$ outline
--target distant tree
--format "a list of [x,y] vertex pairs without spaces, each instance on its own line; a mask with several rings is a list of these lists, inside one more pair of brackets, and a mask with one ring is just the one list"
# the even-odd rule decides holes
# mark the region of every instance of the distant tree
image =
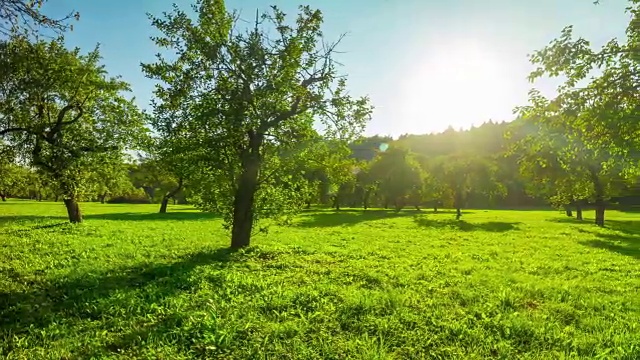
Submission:
[[102,158],[100,163],[96,163],[92,164],[94,168],[90,176],[89,184],[93,187],[91,191],[103,205],[108,197],[114,197],[126,195],[133,190],[133,185],[129,176],[129,166],[123,159],[122,154],[114,153],[107,157]]
[[157,203],[158,202],[162,203],[166,196],[166,194],[176,188],[178,180],[167,169],[167,165],[163,163],[158,159],[147,155],[147,157],[142,158],[134,165],[130,166],[129,176],[135,188],[142,189],[148,197],[149,201]]
[[31,165],[46,174],[63,196],[69,219],[74,224],[82,221],[78,200],[87,191],[94,164],[109,153],[120,153],[144,133],[143,123],[133,100],[126,100],[121,94],[129,89],[128,84],[116,78],[107,78],[104,69],[99,63],[100,58],[98,48],[86,55],[81,55],[79,49],[68,50],[60,39],[49,42],[41,41],[31,42],[21,36],[0,43],[0,97],[0,137]]
[[424,184],[424,175],[422,170],[414,155],[405,149],[397,147],[390,147],[387,151],[379,153],[376,158],[372,161],[369,171],[370,176],[377,181],[379,193],[385,198],[385,202],[389,202],[393,203],[397,211],[401,210],[409,200],[413,200],[418,207],[422,200],[422,191]]
[[0,33],[6,36],[13,34],[36,33],[39,27],[52,30],[56,33],[60,34],[74,27],[68,22],[72,19],[79,20],[79,12],[71,11],[66,15],[61,18],[55,19],[45,15],[41,11],[41,7],[48,1],[44,0],[0,0]]
[[490,197],[504,194],[504,186],[497,181],[496,176],[496,167],[490,158],[482,157],[469,154],[459,153],[433,159],[434,163],[431,168],[433,177],[441,187],[443,195],[443,200],[452,205],[456,210],[456,218],[460,219],[462,215],[462,209],[466,206],[469,195],[472,191],[486,195]]
[[271,12],[257,17],[254,26],[244,32],[235,28],[236,15],[226,12],[223,0],[198,0],[195,6],[197,19],[193,20],[177,7],[163,18],[152,18],[152,23],[163,35],[153,39],[159,47],[175,52],[174,61],[160,57],[156,63],[143,65],[144,72],[150,77],[162,81],[156,92],[156,111],[172,111],[180,106],[186,107],[190,116],[176,117],[173,124],[156,130],[162,135],[167,128],[182,127],[188,135],[188,142],[198,165],[199,207],[219,211],[231,229],[231,247],[236,248],[249,245],[255,222],[264,217],[277,217],[282,210],[306,202],[294,190],[309,182],[301,175],[295,176],[279,171],[288,167],[291,162],[283,156],[303,153],[299,144],[315,137],[314,123],[323,125],[323,137],[349,141],[360,133],[371,112],[367,98],[355,99],[347,94],[345,78],[339,76],[332,58],[337,44],[326,44],[321,36],[322,13],[303,6],[293,24],[287,24],[285,14],[273,6]]

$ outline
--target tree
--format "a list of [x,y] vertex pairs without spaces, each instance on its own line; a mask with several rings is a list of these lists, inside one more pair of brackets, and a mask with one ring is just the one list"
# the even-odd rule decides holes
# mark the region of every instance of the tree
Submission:
[[[543,76],[563,76],[566,80],[558,89],[558,97],[551,102],[539,101],[540,95],[533,91],[531,102],[535,108],[544,108],[554,116],[548,116],[549,122],[556,121],[557,127],[569,128],[575,142],[579,142],[581,147],[588,149],[592,157],[588,173],[594,188],[596,208],[596,224],[604,227],[604,212],[609,191],[607,187],[617,180],[610,175],[624,181],[632,180],[638,173],[638,159],[640,159],[640,122],[637,117],[640,101],[637,96],[640,89],[640,84],[637,80],[640,73],[640,63],[637,56],[640,45],[640,28],[637,24],[640,19],[640,2],[633,1],[628,10],[633,15],[626,32],[627,42],[621,42],[614,38],[599,49],[593,49],[588,40],[581,38],[574,39],[571,26],[566,27],[558,38],[554,40],[546,47],[534,53],[531,57],[531,62],[539,67],[529,76],[531,81]],[[619,168],[615,173],[611,171],[612,164]],[[569,124],[559,124],[560,118]],[[600,73],[593,77],[594,72]],[[606,157],[613,154],[613,158]]]
[[594,116],[598,117],[597,110],[583,104],[579,105],[561,95],[552,101],[545,98],[536,91],[531,91],[531,105],[519,108],[521,115],[527,119],[530,128],[529,135],[522,140],[529,149],[529,159],[521,162],[523,167],[548,167],[546,171],[537,170],[538,173],[543,172],[547,181],[554,181],[551,199],[557,203],[570,204],[590,200],[596,205],[596,224],[604,227],[604,219],[607,202],[612,197],[621,193],[625,186],[634,180],[637,173],[637,160],[627,151],[610,146],[604,146],[592,139],[590,132],[585,126]]
[[54,182],[62,195],[71,223],[77,223],[82,221],[78,200],[86,191],[94,163],[111,153],[120,153],[144,133],[142,118],[132,100],[125,99],[120,93],[130,90],[128,84],[116,78],[108,78],[103,68],[99,63],[100,58],[98,48],[86,55],[81,55],[78,48],[71,50],[66,49],[62,40],[29,42],[25,37],[14,37],[0,44],[0,136],[32,166],[41,170]]
[[432,171],[432,175],[437,182],[443,189],[444,199],[456,209],[456,218],[460,219],[462,215],[462,209],[466,204],[468,200],[469,194],[473,191],[484,194],[489,197],[502,194],[504,193],[504,187],[495,178],[496,171],[495,164],[488,158],[461,153],[457,153],[437,158],[433,160]]
[[558,150],[558,134],[550,134],[533,119],[527,118],[520,118],[514,125],[509,135],[512,139],[514,132],[520,133],[516,140],[514,139],[509,155],[515,155],[518,160],[521,176],[526,180],[526,189],[531,195],[544,197],[556,207],[565,209],[567,216],[574,216],[570,206],[576,206],[576,218],[582,221],[582,206],[585,200],[591,196],[589,189],[590,184],[582,173],[581,164],[573,157],[560,156],[566,154]]
[[133,189],[133,185],[130,179],[128,165],[124,160],[122,154],[116,153],[110,153],[103,158],[101,162],[92,164],[94,169],[91,174],[89,183],[92,185],[91,193],[97,197],[100,202],[104,204],[108,196],[111,197],[121,196],[129,193]]
[[[424,175],[422,170],[414,155],[405,149],[397,147],[390,147],[387,151],[379,153],[372,163],[369,170],[369,174],[376,180],[380,194],[385,198],[385,202],[391,202],[394,204],[396,211],[401,210],[412,195],[417,206],[421,204],[422,191],[424,184]],[[418,198],[416,200],[416,194],[418,194]]]
[[140,159],[139,162],[131,167],[129,175],[132,182],[135,188],[142,189],[151,202],[162,202],[167,192],[169,192],[177,186],[177,180],[171,173],[166,170],[167,166],[163,163],[153,154],[148,154],[145,158]]
[[146,75],[163,83],[156,90],[156,111],[171,110],[184,106],[190,115],[173,119],[173,123],[155,130],[162,136],[167,128],[183,128],[188,137],[191,152],[190,159],[199,163],[199,184],[209,184],[208,188],[201,188],[199,205],[204,209],[214,209],[220,211],[231,230],[231,247],[236,248],[249,245],[254,223],[262,217],[278,216],[284,203],[305,204],[292,189],[307,183],[303,176],[278,177],[279,171],[287,162],[286,154],[300,154],[305,152],[297,145],[315,137],[314,123],[322,128],[324,137],[348,141],[360,133],[371,112],[367,97],[354,99],[346,92],[346,80],[338,74],[333,57],[337,43],[328,44],[323,41],[321,27],[323,19],[320,11],[300,6],[300,13],[293,24],[288,24],[284,14],[274,6],[270,13],[257,16],[253,27],[243,32],[235,27],[236,15],[226,12],[223,0],[198,0],[195,5],[197,19],[193,20],[177,7],[163,18],[152,18],[152,23],[163,35],[153,39],[159,47],[174,51],[176,60],[167,60],[160,55],[156,64],[142,64]]
[[41,8],[47,0],[0,0],[0,34],[7,35],[23,32],[32,33],[36,33],[39,27],[50,29],[59,34],[64,32],[72,28],[72,24],[67,23],[72,19],[79,20],[79,13],[72,11],[62,18],[55,19],[41,13]]

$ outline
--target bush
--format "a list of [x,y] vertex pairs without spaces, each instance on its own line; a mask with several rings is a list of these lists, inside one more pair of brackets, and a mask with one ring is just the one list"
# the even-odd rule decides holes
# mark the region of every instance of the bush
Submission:
[[136,189],[132,192],[127,194],[114,197],[108,200],[107,203],[116,204],[124,203],[139,204],[148,204],[152,203],[149,198],[146,194],[142,189]]

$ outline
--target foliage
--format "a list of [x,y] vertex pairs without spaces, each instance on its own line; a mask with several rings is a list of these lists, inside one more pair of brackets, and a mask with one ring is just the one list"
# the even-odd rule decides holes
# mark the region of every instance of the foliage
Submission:
[[91,188],[91,195],[97,197],[101,202],[105,202],[108,198],[112,198],[126,195],[131,193],[134,188],[129,175],[129,166],[121,154],[115,153],[111,153],[101,159],[101,163],[92,163],[93,170],[89,181]]
[[278,217],[281,211],[306,200],[295,191],[308,183],[303,176],[292,176],[286,169],[291,159],[306,152],[301,145],[318,138],[313,124],[323,127],[323,137],[347,141],[360,133],[371,111],[367,98],[356,99],[347,94],[345,79],[338,74],[332,57],[337,44],[326,45],[321,33],[322,13],[303,6],[293,24],[287,23],[285,14],[273,6],[272,12],[257,16],[254,27],[244,32],[237,29],[235,14],[227,12],[222,0],[200,0],[195,7],[197,18],[193,19],[176,7],[162,18],[152,18],[152,24],[163,34],[153,39],[158,46],[174,53],[173,61],[159,55],[157,63],[142,65],[147,76],[162,81],[156,90],[155,114],[181,112],[184,116],[163,117],[163,123],[155,129],[163,139],[181,133],[190,160],[198,164],[190,178],[196,178],[199,185],[199,205],[206,210],[214,209],[222,214],[227,227],[232,227],[232,246],[248,246],[254,223],[261,218]]
[[[80,49],[67,50],[62,40],[28,42],[24,37],[14,37],[0,44],[0,136],[18,152],[19,156],[31,165],[45,172],[66,199],[73,203],[89,191],[88,183],[95,165],[113,153],[118,153],[131,146],[144,135],[143,123],[133,100],[126,100],[121,93],[129,89],[128,84],[116,78],[108,78],[99,62],[100,56],[97,48],[86,55],[80,55]],[[70,212],[70,221],[81,221],[81,217],[75,220]]]
[[445,358],[468,359],[497,358],[537,359],[571,357],[578,359],[634,359],[640,357],[640,299],[635,295],[640,283],[638,270],[640,215],[611,212],[610,228],[598,229],[582,224],[568,224],[555,212],[482,211],[466,213],[464,221],[456,221],[447,214],[416,215],[415,211],[309,211],[300,216],[290,228],[274,227],[268,236],[260,236],[258,246],[231,253],[219,218],[184,207],[174,213],[158,214],[156,205],[85,205],[87,221],[81,228],[63,224],[64,210],[59,204],[27,202],[9,205],[0,203],[0,271],[8,276],[1,276],[0,350],[5,358],[98,358],[121,357],[132,359],[165,358],[287,358],[294,355],[314,359],[339,358]]
[[[397,147],[390,147],[387,151],[379,153],[372,162],[368,172],[369,176],[376,182],[379,195],[391,202],[396,206],[396,210],[400,210],[406,203],[412,194],[415,201],[415,196],[416,192],[421,194],[424,184],[424,175],[422,170],[414,155],[405,149]],[[417,205],[421,203],[419,195]]]
[[74,11],[69,12],[66,16],[56,19],[43,14],[40,10],[47,0],[2,0],[0,3],[0,34],[5,36],[19,34],[37,34],[40,27],[52,30],[56,33],[60,34],[68,30],[73,30],[73,25],[68,22],[72,19],[79,20],[79,13]]

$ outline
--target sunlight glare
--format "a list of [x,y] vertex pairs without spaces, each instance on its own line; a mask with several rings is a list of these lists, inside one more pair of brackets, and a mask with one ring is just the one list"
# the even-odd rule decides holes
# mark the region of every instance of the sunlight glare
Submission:
[[[495,49],[479,41],[464,39],[426,45],[422,59],[417,59],[412,69],[406,74],[400,95],[399,103],[403,122],[411,127],[415,133],[441,131],[449,126],[467,128],[473,124],[478,125],[494,117],[511,113],[514,93],[514,80],[510,74],[510,65],[507,60],[500,57]],[[501,109],[498,114],[495,109]]]

